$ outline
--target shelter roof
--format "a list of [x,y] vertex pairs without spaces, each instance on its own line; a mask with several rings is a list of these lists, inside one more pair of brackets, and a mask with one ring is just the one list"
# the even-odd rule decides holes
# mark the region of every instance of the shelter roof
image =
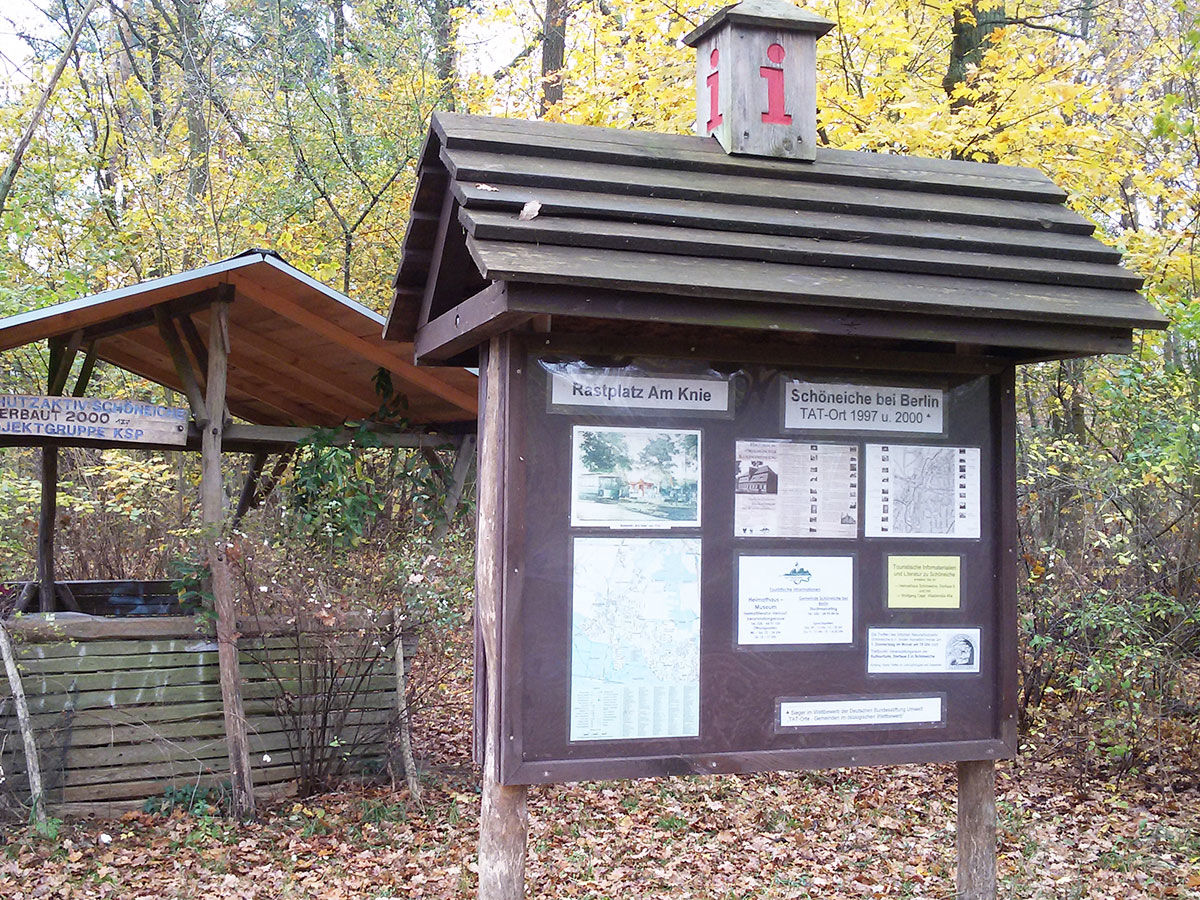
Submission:
[[383,317],[296,269],[271,252],[256,250],[197,269],[151,280],[0,319],[0,351],[41,340],[75,335],[84,347],[93,342],[97,357],[171,389],[184,391],[159,321],[165,316],[176,324],[194,370],[204,373],[209,326],[208,308],[221,290],[232,293],[229,320],[228,408],[235,416],[258,425],[330,426],[370,417],[382,405],[374,385],[379,368],[390,371],[394,390],[408,398],[408,419],[414,424],[474,422],[477,399],[477,377],[467,369],[420,369],[412,364],[412,347],[382,340]]
[[[878,332],[922,341],[949,323],[965,323],[959,338],[1016,359],[1126,348],[1132,327],[1164,327],[1165,319],[1139,294],[1142,278],[1120,267],[1120,253],[1093,237],[1094,225],[1064,205],[1066,195],[1048,177],[1030,168],[818,148],[815,163],[727,155],[710,138],[437,113],[424,152],[386,336],[401,341],[491,283],[553,285],[598,316],[597,291],[625,292],[628,301],[613,316],[797,334],[836,326],[848,334]],[[519,215],[530,202],[540,204],[533,217]],[[813,310],[827,317],[814,326]],[[646,299],[641,311],[632,291]]]

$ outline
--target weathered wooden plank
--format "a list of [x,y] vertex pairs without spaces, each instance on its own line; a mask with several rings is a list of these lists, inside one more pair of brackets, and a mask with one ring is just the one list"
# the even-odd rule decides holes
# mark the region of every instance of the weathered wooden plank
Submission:
[[[181,643],[191,641],[211,642],[213,638],[201,632],[194,616],[132,617],[97,617],[74,614],[57,614],[51,618],[34,615],[24,616],[10,624],[10,632],[25,643],[20,648],[45,646],[47,655],[57,648],[65,654],[138,653],[143,651],[140,641],[148,639],[153,642],[144,652],[164,652],[186,649]],[[315,642],[337,638],[341,634],[355,634],[362,628],[371,627],[370,619],[352,620],[337,627],[327,626],[314,619],[299,624],[305,639]],[[282,618],[264,618],[245,622],[243,634],[250,641],[263,635],[292,637],[297,633],[297,622]],[[427,446],[454,447],[454,438],[443,436]]]
[[569,189],[594,194],[614,194],[682,199],[698,202],[752,203],[761,207],[856,214],[876,218],[907,218],[971,224],[999,224],[1013,228],[1092,235],[1095,226],[1074,211],[1055,204],[934,194],[877,187],[836,184],[811,184],[740,175],[728,175],[697,179],[694,174],[669,170],[649,170],[636,166],[512,156],[464,150],[443,152],[442,160],[456,180],[539,188]]
[[528,314],[507,310],[504,282],[498,282],[461,302],[451,310],[419,328],[415,337],[414,344],[417,362],[424,363],[447,360],[461,352],[476,346],[489,337],[514,328],[532,317]]
[[[174,703],[187,703],[213,700],[220,697],[220,685],[210,683],[172,686],[154,686],[141,688],[79,692],[69,695],[76,710],[81,710],[134,705]],[[37,695],[29,698],[31,713],[56,712],[62,709],[62,695]],[[245,698],[261,699],[275,696],[279,688],[272,682],[246,682],[242,687]],[[393,683],[391,676],[381,675],[363,680],[359,689],[369,691],[384,690]],[[300,685],[286,680],[282,684],[285,690],[297,691]]]
[[[45,735],[51,748],[69,730],[70,745],[77,749],[97,747],[103,748],[157,741],[224,737],[219,706],[212,704],[204,717],[172,722],[131,722],[81,727],[75,718],[68,727],[61,716],[43,718],[43,722],[52,723],[34,731],[41,735]],[[394,710],[381,706],[375,709],[365,707],[356,701],[354,705],[346,714],[347,726],[380,728],[395,719]],[[289,727],[274,715],[247,711],[247,728],[250,735],[265,735],[283,731]]]
[[[122,772],[111,770],[127,766],[163,765],[160,775],[171,774],[170,765],[188,764],[201,761],[216,769],[227,766],[227,750],[223,734],[196,739],[163,739],[106,746],[82,747],[71,746],[62,756],[52,744],[40,752],[44,765],[52,761],[62,774],[59,785],[98,783],[107,780],[121,780]],[[277,763],[293,762],[290,751],[297,737],[289,730],[282,729],[269,732],[248,732],[250,755],[271,755]],[[328,734],[339,739],[358,756],[364,747],[381,747],[383,726],[379,724],[347,723],[339,728],[329,728]],[[0,758],[7,771],[15,771],[8,763],[15,761],[15,768],[24,769],[23,753],[9,753]]]
[[[98,707],[93,709],[64,711],[62,706],[53,706],[47,712],[32,716],[32,724],[38,731],[48,731],[91,727],[109,729],[145,724],[154,727],[210,720],[220,721],[221,713],[219,702],[208,700],[121,707]],[[365,711],[392,709],[395,703],[393,691],[365,690],[358,693],[354,699],[354,708]],[[249,722],[259,717],[266,724],[261,727],[270,728],[269,722],[276,720],[273,700],[268,697],[259,699],[249,698],[244,705]]]
[[489,185],[490,191],[469,182],[456,182],[452,189],[468,211],[497,209],[519,212],[527,202],[536,198],[542,205],[540,214],[701,228],[725,232],[783,235],[874,245],[920,247],[967,252],[983,252],[1041,259],[1069,259],[1100,263],[1118,263],[1121,253],[1089,236],[1054,232],[1042,233],[998,226],[870,217],[835,213],[764,208],[743,203],[707,203],[668,198],[589,194],[578,191]]
[[[207,649],[125,655],[107,654],[79,654],[68,656],[36,656],[30,653],[18,654],[24,671],[34,674],[47,675],[78,672],[133,671],[144,669],[164,669],[215,664],[216,651]],[[262,659],[265,652],[273,653],[272,659],[286,660],[289,650],[294,657],[295,647],[279,641],[273,641],[266,651],[252,647],[242,651],[242,658],[247,664]],[[358,656],[351,647],[334,658],[348,662],[354,661]],[[417,643],[406,640],[406,654],[414,653]],[[379,656],[389,655],[384,651],[380,651]],[[51,645],[34,645],[40,648]],[[332,651],[338,653],[336,646]]]
[[[229,780],[228,771],[211,774],[178,775],[167,778],[149,778],[104,784],[78,786],[64,789],[59,792],[59,801],[65,803],[75,803],[134,798],[142,800],[163,794],[167,787],[185,788],[194,785],[201,787],[216,787]],[[255,766],[252,760],[251,767],[256,781],[264,785],[295,779],[295,769],[292,765],[278,766]],[[128,774],[136,777],[136,772]]]
[[[542,215],[526,222],[511,213],[475,211],[463,215],[463,225],[478,240],[521,241],[591,248],[666,253],[712,258],[754,260],[787,264],[912,273],[1045,284],[1138,290],[1144,279],[1118,266],[1063,260],[1051,268],[1031,267],[1028,260],[1000,254],[970,253],[930,248],[889,247],[761,234],[744,234],[667,226]],[[462,304],[451,313],[460,315]]]
[[1067,195],[1045,175],[1035,170],[1017,167],[818,147],[814,165],[798,165],[772,160],[747,160],[727,155],[708,140],[689,136],[438,113],[433,126],[446,147],[558,157],[589,162],[621,161],[628,164],[712,174],[750,174],[823,183],[832,181],[877,186],[896,186],[939,193],[965,193],[1008,199],[1061,203]]
[[[782,306],[803,304],[910,313],[948,313],[971,318],[1132,328],[1162,328],[1167,322],[1135,292],[1013,284],[1004,282],[882,272],[867,272],[733,260],[711,261],[703,258],[608,250],[604,251],[468,239],[474,257],[489,279],[644,291],[651,288],[658,293],[698,296],[710,300],[742,300]],[[780,327],[769,319],[756,318],[746,309],[730,305],[728,325],[773,330]]]
[[[66,695],[78,692],[105,691],[216,683],[219,667],[215,658],[183,667],[164,669],[113,670],[86,672],[67,672],[48,674],[33,672],[24,673],[24,679],[30,696],[59,694]],[[243,682],[268,681],[278,677],[288,684],[299,683],[299,678],[325,677],[323,669],[314,669],[313,664],[279,661],[264,663],[251,656],[241,667]],[[341,684],[350,684],[361,677],[391,673],[390,659],[385,657],[379,661],[357,665],[351,661],[335,676]]]
[[[123,800],[81,801],[54,804],[53,808],[57,815],[68,817],[118,818],[125,813],[142,809],[147,797],[137,797]],[[293,796],[297,793],[295,779],[286,779],[256,786],[256,794],[265,801],[273,801]]]

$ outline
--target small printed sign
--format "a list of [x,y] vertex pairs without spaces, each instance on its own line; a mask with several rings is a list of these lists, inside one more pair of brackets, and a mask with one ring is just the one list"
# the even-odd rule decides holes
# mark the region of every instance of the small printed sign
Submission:
[[894,609],[956,609],[960,607],[961,587],[961,556],[916,555],[912,556],[887,556],[887,607]]
[[551,404],[556,407],[579,408],[617,412],[628,410],[678,411],[693,413],[728,413],[730,396],[728,380],[717,378],[639,375],[627,375],[608,370],[571,368],[551,372]]
[[810,431],[817,430],[900,432],[939,434],[944,432],[945,391],[938,389],[841,383],[821,383],[789,379],[784,381],[784,428],[790,430]]
[[869,628],[868,633],[868,672],[872,674],[916,674],[978,673],[980,669],[980,628]]
[[886,727],[905,724],[939,724],[943,721],[942,697],[923,697],[780,701],[779,706],[779,728],[820,728],[851,726],[873,726]]
[[183,408],[165,407],[129,400],[0,394],[0,435],[64,438],[119,442],[184,445],[187,439],[189,412]]
[[773,556],[741,556],[738,560],[738,580],[737,641],[739,645],[776,645],[849,644],[853,642],[854,603],[853,592],[853,557]]

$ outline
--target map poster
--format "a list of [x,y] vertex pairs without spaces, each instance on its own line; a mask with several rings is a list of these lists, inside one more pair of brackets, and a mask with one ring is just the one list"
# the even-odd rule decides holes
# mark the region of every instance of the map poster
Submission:
[[980,448],[947,447],[920,445],[885,445],[867,444],[866,451],[865,531],[867,537],[930,538],[952,538],[975,539],[980,538]]
[[700,538],[634,537],[582,537],[574,538],[571,599],[570,741],[697,737],[699,733],[700,585]]
[[958,556],[930,555],[897,556],[890,554],[887,558],[887,604],[888,608],[955,609],[960,608],[962,558]]
[[868,674],[905,673],[978,673],[980,669],[980,628],[941,627],[937,628],[868,628]]
[[779,729],[824,728],[850,726],[892,727],[896,725],[941,724],[943,720],[943,697],[899,697],[860,699],[787,700],[779,702]]
[[853,557],[772,556],[739,556],[738,564],[737,643],[742,646],[762,645],[853,644],[854,607],[853,596]]
[[857,445],[828,444],[762,440],[735,442],[736,464],[734,534],[738,537],[761,537],[774,536],[855,539],[858,532],[859,511],[858,507],[859,459]]
[[587,426],[574,426],[572,432],[572,482],[571,525],[617,528],[640,528],[700,527],[701,432],[697,430]]

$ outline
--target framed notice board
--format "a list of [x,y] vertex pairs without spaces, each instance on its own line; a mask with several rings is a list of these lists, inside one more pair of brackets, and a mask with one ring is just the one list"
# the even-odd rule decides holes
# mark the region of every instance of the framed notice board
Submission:
[[1013,498],[1001,487],[1012,482],[1014,432],[1011,369],[988,374],[922,374],[755,364],[711,366],[697,361],[559,355],[515,342],[501,369],[506,499],[502,522],[504,559],[499,658],[485,663],[500,666],[501,780],[516,784],[655,775],[997,758],[1015,753],[1016,639]]

